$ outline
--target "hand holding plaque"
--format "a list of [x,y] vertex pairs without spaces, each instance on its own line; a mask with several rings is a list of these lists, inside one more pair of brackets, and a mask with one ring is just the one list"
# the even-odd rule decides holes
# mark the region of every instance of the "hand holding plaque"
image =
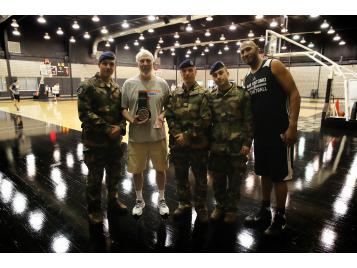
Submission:
[[140,122],[144,121],[148,121],[149,118],[150,120],[151,114],[148,102],[148,95],[146,91],[139,91],[138,102],[138,109],[136,113],[136,120]]

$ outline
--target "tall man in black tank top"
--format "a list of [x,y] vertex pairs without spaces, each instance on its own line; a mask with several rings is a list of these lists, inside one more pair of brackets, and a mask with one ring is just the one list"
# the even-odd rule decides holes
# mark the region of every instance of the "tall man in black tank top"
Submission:
[[[288,189],[287,182],[292,176],[292,147],[297,138],[297,123],[300,107],[300,96],[294,81],[290,73],[286,68],[283,63],[278,60],[263,60],[259,55],[259,49],[253,41],[246,41],[241,46],[240,50],[243,61],[248,64],[251,68],[245,79],[245,88],[250,93],[252,106],[254,129],[254,141],[255,173],[261,176],[262,196],[262,203],[260,211],[256,214],[248,216],[245,220],[245,225],[253,227],[267,228],[264,233],[267,235],[276,235],[282,232],[286,225],[285,206]],[[277,208],[274,218],[272,219],[270,207],[270,198],[273,187],[275,194]]]

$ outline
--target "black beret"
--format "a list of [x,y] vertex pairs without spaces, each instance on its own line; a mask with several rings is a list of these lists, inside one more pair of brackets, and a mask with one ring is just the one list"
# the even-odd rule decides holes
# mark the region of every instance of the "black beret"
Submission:
[[179,68],[180,69],[191,67],[194,67],[195,65],[193,61],[189,59],[186,59],[180,63]]
[[101,63],[101,61],[108,59],[115,60],[116,56],[115,55],[112,51],[106,51],[102,53],[99,58],[98,62]]
[[222,61],[218,61],[214,63],[211,67],[210,71],[210,75],[211,75],[216,71],[226,67],[224,63]]

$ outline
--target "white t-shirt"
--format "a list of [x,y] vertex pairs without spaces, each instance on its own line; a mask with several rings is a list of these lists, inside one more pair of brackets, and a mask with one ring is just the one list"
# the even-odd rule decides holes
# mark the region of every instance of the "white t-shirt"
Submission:
[[19,85],[15,82],[11,84],[9,89],[11,90],[14,95],[18,95],[20,94],[19,89]]
[[138,108],[138,91],[146,91],[148,95],[148,102],[151,114],[150,122],[140,125],[129,124],[129,141],[141,143],[146,142],[155,142],[166,138],[166,132],[164,126],[160,128],[154,128],[155,122],[157,118],[163,111],[164,105],[168,98],[170,93],[169,86],[165,80],[159,77],[155,76],[149,81],[141,81],[139,74],[137,76],[127,79],[122,88],[122,107],[129,110],[129,113],[134,117]]
[[60,88],[59,90],[59,86],[60,85],[56,84],[52,87],[52,94],[59,94]]

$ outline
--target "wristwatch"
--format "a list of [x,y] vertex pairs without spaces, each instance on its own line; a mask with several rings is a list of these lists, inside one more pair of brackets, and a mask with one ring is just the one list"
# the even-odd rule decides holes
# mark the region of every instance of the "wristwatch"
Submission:
[[148,95],[146,91],[139,91],[138,96],[138,109],[136,113],[138,116],[138,120],[141,121],[149,119],[151,117],[151,113],[149,108],[148,99]]

